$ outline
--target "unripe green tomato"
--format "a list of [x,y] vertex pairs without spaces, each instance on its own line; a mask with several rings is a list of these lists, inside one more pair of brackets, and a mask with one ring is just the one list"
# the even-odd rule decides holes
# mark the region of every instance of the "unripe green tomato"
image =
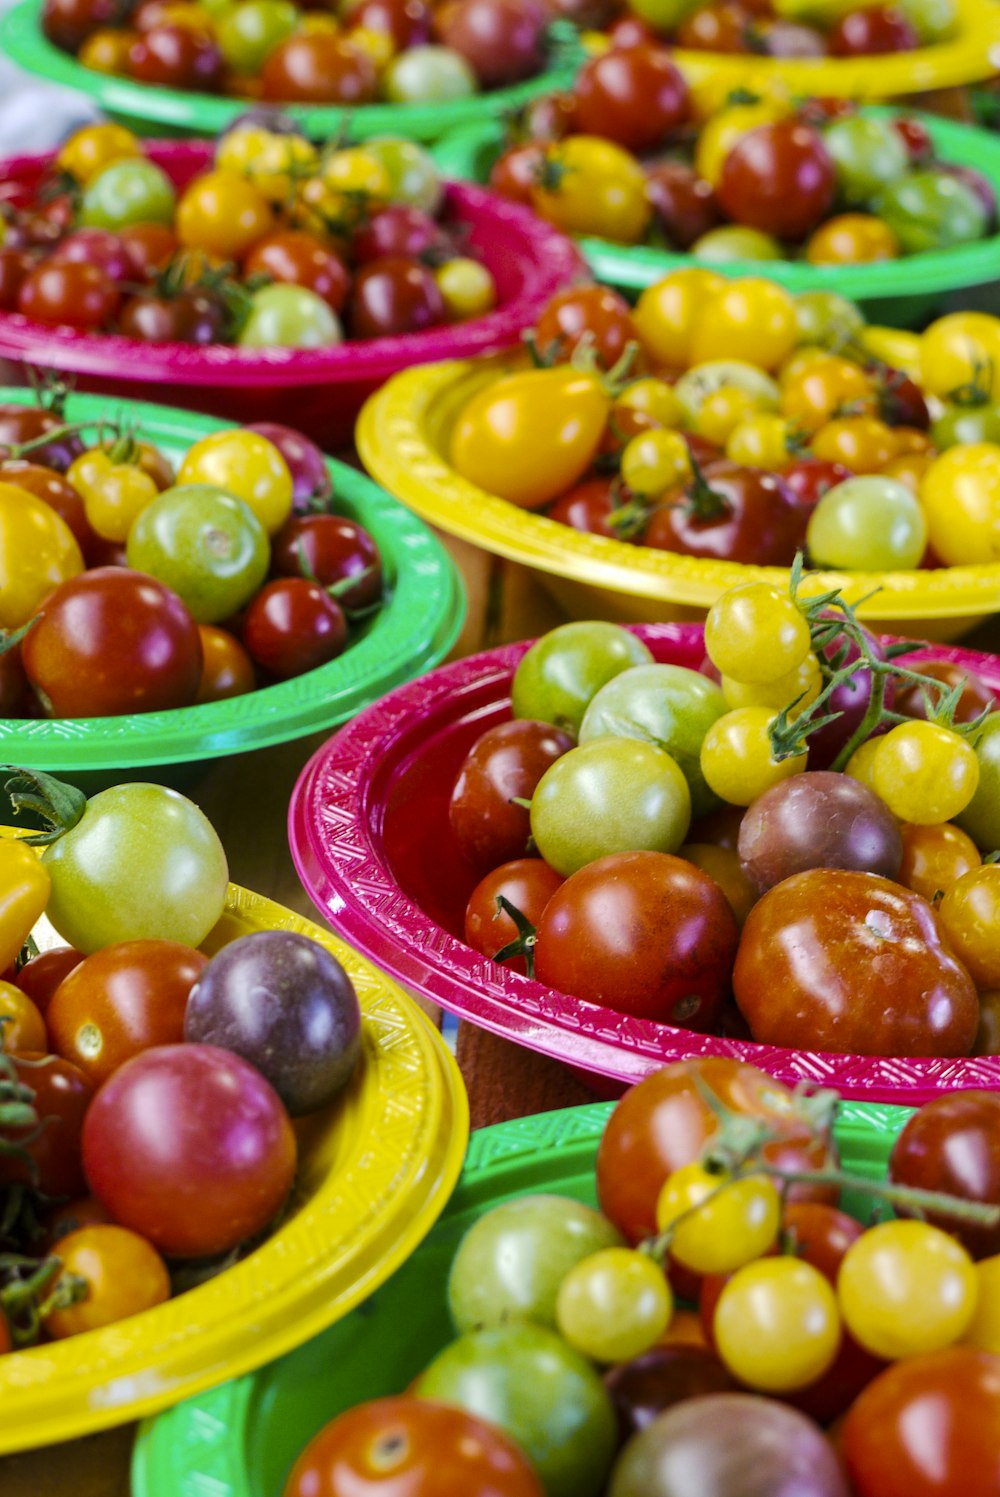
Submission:
[[976,755],[979,762],[979,783],[969,806],[954,820],[974,840],[981,851],[987,853],[1000,849],[1000,711],[988,716],[979,733],[975,746]]
[[216,39],[228,65],[237,73],[250,76],[259,73],[271,52],[292,34],[298,24],[299,12],[289,0],[243,0],[219,17],[216,27]]
[[591,700],[608,681],[630,667],[652,662],[652,654],[644,643],[634,634],[620,626],[608,623],[579,621],[560,626],[538,639],[525,654],[515,672],[511,691],[514,717],[551,723],[575,735],[579,732],[584,713]]
[[859,115],[850,115],[831,124],[823,133],[824,143],[834,162],[840,196],[849,205],[864,205],[882,188],[904,176],[908,169],[909,159],[905,143],[890,121]]
[[447,47],[426,45],[412,48],[398,54],[389,63],[382,77],[382,88],[385,98],[395,103],[414,103],[443,102],[470,97],[478,92],[478,81],[473,70],[463,56]]
[[327,303],[315,293],[307,288],[288,284],[272,284],[254,293],[250,313],[239,336],[239,346],[255,348],[277,347],[320,348],[336,346],[343,341],[343,332],[339,319]]
[[725,225],[707,231],[692,245],[690,253],[699,259],[711,263],[723,263],[745,261],[776,261],[784,258],[785,252],[777,239],[766,233],[750,227],[738,225]]
[[399,138],[385,137],[365,141],[365,153],[379,160],[387,172],[391,183],[393,202],[405,203],[434,217],[442,203],[444,195],[444,183],[436,164],[428,151],[415,142]]
[[942,452],[952,447],[984,443],[1000,445],[1000,407],[990,404],[965,406],[945,406],[940,416],[932,423],[929,434],[936,450]]
[[807,530],[807,544],[811,561],[815,566],[857,571],[876,571],[914,568],[918,566],[927,544],[927,522],[919,502],[903,482],[879,475],[865,475],[845,480],[824,494],[810,517]]
[[955,0],[899,0],[898,8],[913,27],[916,32],[921,45],[930,45],[947,40],[955,34],[958,24],[958,11]]
[[243,500],[209,484],[187,484],[165,490],[136,518],[127,540],[127,558],[129,566],[153,576],[177,592],[197,623],[214,623],[236,613],[258,591],[268,572],[271,550],[263,525]]
[[668,31],[676,28],[697,5],[699,0],[630,0],[629,10],[646,21],[657,30]]
[[79,215],[79,225],[117,231],[142,223],[173,224],[176,205],[175,191],[168,175],[153,162],[142,158],[130,158],[112,163],[91,180],[84,192]]
[[829,291],[808,291],[795,295],[795,314],[801,344],[839,349],[853,337],[865,324],[865,318],[857,306],[846,298]]
[[905,253],[912,254],[949,248],[982,238],[987,229],[987,215],[983,204],[970,187],[945,172],[930,170],[912,173],[887,187],[873,200],[873,209],[895,233]]

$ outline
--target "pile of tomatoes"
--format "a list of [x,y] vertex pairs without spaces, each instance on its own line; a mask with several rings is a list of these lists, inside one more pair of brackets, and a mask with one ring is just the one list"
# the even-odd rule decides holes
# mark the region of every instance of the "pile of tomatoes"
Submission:
[[276,424],[225,430],[197,441],[176,472],[160,450],[125,430],[67,424],[48,408],[0,405],[0,711],[4,717],[105,717],[220,701],[317,668],[336,658],[349,645],[349,621],[380,607],[383,574],[377,546],[363,526],[334,510],[329,473],[321,453],[306,437]]
[[547,12],[540,0],[452,0],[448,4],[419,0],[350,0],[337,17],[329,8],[283,0],[86,0],[45,0],[41,24],[48,39],[92,70],[156,86],[269,101],[356,106],[381,98],[399,104],[456,100],[532,77],[545,66]]
[[[461,409],[450,433],[449,460],[462,477],[522,508],[536,510],[577,530],[694,557],[787,567],[803,547],[810,566],[872,571],[980,563],[994,554],[992,535],[1000,507],[1000,322],[987,314],[955,313],[936,320],[920,338],[868,329],[854,305],[828,292],[792,294],[762,278],[726,279],[710,269],[690,268],[671,273],[642,294],[634,310],[609,288],[583,286],[557,294],[534,329],[533,344],[543,367],[501,375],[481,387]],[[869,352],[886,341],[917,362],[916,379]]]
[[[224,911],[228,878],[225,854],[210,823],[190,800],[157,785],[125,784],[90,799],[43,776],[28,776],[13,793],[44,797],[51,829],[33,839],[47,843],[41,857],[23,841],[0,840],[0,1224],[0,1352],[44,1337],[59,1339],[115,1322],[164,1301],[172,1292],[168,1262],[181,1269],[192,1260],[224,1260],[268,1231],[288,1200],[296,1172],[296,1141],[290,1118],[325,1105],[347,1084],[360,1052],[360,1010],[350,981],[330,952],[290,931],[260,931],[231,941],[210,958],[199,950]],[[30,934],[42,914],[66,943],[31,956]],[[258,1000],[252,1014],[244,1001],[249,990]]]
[[952,0],[900,0],[899,4],[861,4],[856,0],[629,0],[623,14],[616,0],[565,0],[570,10],[581,6],[588,24],[601,24],[612,47],[667,41],[683,49],[795,59],[864,57],[904,52],[946,41],[957,30],[957,9]]
[[802,258],[816,265],[854,265],[948,247],[980,238],[995,224],[996,198],[990,181],[974,170],[935,161],[931,136],[919,118],[875,116],[844,100],[732,102],[696,125],[697,104],[666,48],[642,44],[615,48],[587,62],[570,93],[542,98],[526,107],[514,139],[491,169],[490,184],[502,194],[527,203],[563,230],[632,244],[645,240],[710,261]]
[[[407,1393],[347,1410],[313,1437],[289,1474],[283,1497],[461,1493],[466,1497],[691,1497],[696,1493],[793,1493],[801,1497],[992,1497],[1000,1480],[1000,1099],[987,1092],[960,1092],[929,1103],[910,1117],[891,1154],[888,1184],[866,1187],[901,1214],[869,1226],[872,1199],[862,1201],[862,1221],[838,1205],[842,1176],[828,1125],[833,1098],[817,1110],[752,1067],[721,1059],[682,1061],[630,1089],[610,1116],[596,1156],[598,1210],[562,1195],[515,1195],[479,1217],[458,1244],[447,1281],[447,1302],[457,1339],[439,1351]],[[960,1164],[949,1142],[958,1130],[963,1142]],[[927,1220],[909,1214],[934,1202]]]
[[326,348],[343,341],[406,334],[483,315],[495,305],[496,288],[489,270],[462,251],[460,231],[443,220],[444,186],[426,151],[396,138],[322,153],[302,136],[246,122],[221,137],[212,168],[176,185],[129,131],[117,125],[90,126],[72,136],[57,156],[54,174],[30,193],[14,184],[0,209],[0,311],[15,312],[35,322],[73,327],[90,333],[115,332],[142,342]]

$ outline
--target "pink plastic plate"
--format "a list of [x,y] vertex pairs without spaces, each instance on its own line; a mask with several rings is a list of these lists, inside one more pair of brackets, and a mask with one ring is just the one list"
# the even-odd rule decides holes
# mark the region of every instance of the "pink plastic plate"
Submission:
[[[488,354],[514,345],[556,291],[587,271],[570,241],[527,210],[470,184],[450,184],[444,212],[449,223],[463,225],[469,249],[489,269],[497,284],[498,307],[486,316],[459,325],[317,350],[267,349],[141,343],[118,335],[94,335],[67,327],[47,327],[15,313],[0,313],[0,358],[74,375],[78,389],[182,406],[245,423],[265,419],[289,424],[331,447],[349,442],[360,405],[392,374],[416,364]],[[146,142],[146,153],[181,188],[210,166],[214,149],[210,142]],[[54,159],[51,154],[18,157],[0,163],[0,186],[30,194]]]
[[[521,643],[461,660],[397,689],[344,728],[312,757],[294,789],[289,816],[290,845],[297,870],[316,906],[339,933],[403,986],[469,1021],[574,1067],[599,1091],[607,1095],[673,1060],[696,1055],[725,1055],[752,1062],[787,1084],[805,1082],[833,1086],[848,1098],[917,1106],[935,1094],[958,1087],[1000,1088],[1000,1058],[904,1059],[806,1052],[708,1036],[630,1017],[555,991],[484,959],[459,939],[465,903],[476,881],[450,836],[446,807],[460,763],[479,734],[510,716],[509,688],[514,668],[529,644]],[[702,625],[636,625],[657,660],[697,669],[704,658]],[[979,674],[1000,696],[1000,661],[990,655],[930,645],[912,658],[952,660]]]

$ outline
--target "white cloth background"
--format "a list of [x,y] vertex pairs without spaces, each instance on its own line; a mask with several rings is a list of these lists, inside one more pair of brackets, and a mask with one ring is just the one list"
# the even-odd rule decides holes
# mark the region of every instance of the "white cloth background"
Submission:
[[[47,85],[32,79],[0,54],[0,156],[54,148],[74,129],[97,117],[97,111],[86,97],[73,91]],[[7,9],[12,0],[0,0],[0,14]]]

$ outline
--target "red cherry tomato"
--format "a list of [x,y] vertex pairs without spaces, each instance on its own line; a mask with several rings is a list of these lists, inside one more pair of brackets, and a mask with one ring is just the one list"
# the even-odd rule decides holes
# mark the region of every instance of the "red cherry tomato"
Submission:
[[243,641],[253,660],[269,674],[280,679],[296,676],[325,664],[343,652],[347,638],[347,624],[342,608],[320,585],[300,577],[289,577],[270,582],[255,597],[247,610],[243,623]]
[[919,39],[912,25],[901,12],[893,7],[876,5],[863,8],[845,15],[832,29],[827,40],[831,55],[843,57],[888,54],[916,49],[919,45]]
[[350,311],[351,334],[357,338],[375,338],[419,332],[445,321],[445,309],[441,293],[430,270],[419,262],[400,256],[389,256],[370,262],[364,266],[356,277]]
[[518,799],[528,801],[548,767],[573,747],[574,739],[551,724],[517,718],[488,730],[476,741],[459,770],[449,805],[449,825],[467,861],[481,873],[516,859],[525,859],[531,834],[528,808],[517,803]]
[[[471,893],[465,914],[464,933],[467,944],[491,959],[506,946],[518,939],[519,934],[515,920],[497,905],[498,898],[502,896],[533,926],[537,926],[551,897],[563,883],[563,878],[539,858],[522,858],[505,863],[486,875]],[[520,957],[506,959],[504,965],[517,972],[527,973],[526,958]]]
[[746,131],[725,158],[716,193],[724,209],[735,222],[744,224],[781,239],[801,239],[811,232],[830,210],[837,186],[834,164],[818,131],[796,119],[783,119]]
[[[91,1084],[74,1064],[56,1057],[27,1052],[12,1059],[20,1082],[34,1093],[33,1107],[45,1126],[35,1139],[25,1145],[36,1171],[24,1159],[0,1153],[0,1185],[32,1184],[49,1197],[80,1195],[86,1187],[81,1156],[81,1138],[84,1121],[93,1094]],[[16,1143],[28,1136],[31,1130],[6,1129],[4,1134]]]
[[268,235],[253,246],[244,263],[244,273],[248,276],[264,274],[279,282],[302,286],[314,292],[337,313],[342,309],[347,298],[350,281],[348,272],[342,261],[313,235],[303,231],[285,230]]
[[215,91],[221,83],[224,70],[223,53],[210,37],[189,27],[166,23],[154,26],[142,33],[131,46],[128,58],[129,75],[141,83],[186,90]]
[[669,493],[653,514],[642,537],[645,545],[689,555],[768,565],[790,565],[803,542],[806,515],[784,482],[783,476],[721,460],[712,462],[703,470],[704,483],[696,481]]
[[304,576],[314,579],[323,587],[332,587],[356,578],[356,582],[338,594],[338,601],[347,610],[364,610],[376,604],[382,596],[382,568],[379,550],[368,532],[355,522],[345,517],[323,514],[290,518],[272,540],[272,567],[275,573],[286,576]]
[[[911,1117],[895,1143],[889,1163],[889,1176],[893,1182],[944,1192],[961,1198],[1000,1206],[1000,1094],[969,1090],[940,1096],[925,1104]],[[1000,1253],[1000,1227],[985,1227],[956,1222],[940,1214],[928,1218],[957,1237],[977,1259]]]
[[17,985],[25,992],[44,1016],[57,989],[64,979],[84,960],[83,954],[69,946],[58,946],[45,951],[29,959],[20,970],[16,978]]
[[589,60],[580,71],[574,89],[576,101],[575,124],[580,133],[606,138],[634,152],[651,150],[660,144],[687,119],[690,105],[688,86],[667,49],[658,46],[638,45],[627,48],[618,46]]
[[120,302],[119,292],[107,274],[95,265],[77,262],[62,263],[49,259],[30,271],[21,284],[17,299],[17,310],[21,315],[40,323],[62,325],[85,329],[99,329],[107,326],[115,316]]

